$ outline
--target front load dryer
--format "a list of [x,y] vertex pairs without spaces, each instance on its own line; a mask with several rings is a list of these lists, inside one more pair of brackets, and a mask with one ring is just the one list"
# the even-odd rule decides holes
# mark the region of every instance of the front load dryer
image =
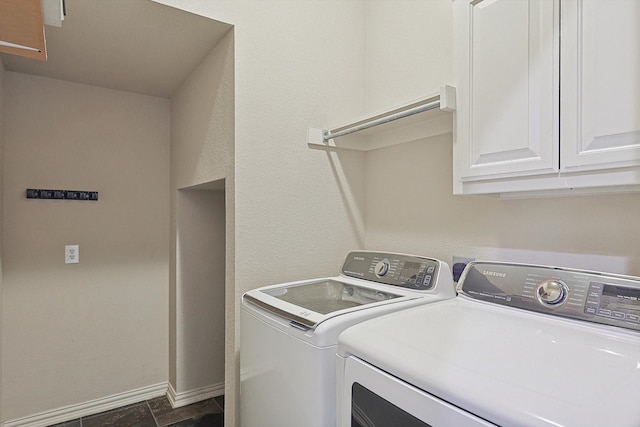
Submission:
[[427,306],[416,307],[356,325],[339,336],[338,355],[339,427],[467,427],[486,426],[521,427],[639,427],[640,421],[640,278],[557,267],[489,262],[472,262],[466,267],[460,280],[459,294],[456,298]]

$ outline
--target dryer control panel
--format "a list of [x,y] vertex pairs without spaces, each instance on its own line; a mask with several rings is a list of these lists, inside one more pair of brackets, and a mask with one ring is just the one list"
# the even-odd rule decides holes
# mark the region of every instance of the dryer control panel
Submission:
[[459,282],[459,289],[462,294],[475,299],[552,315],[627,328],[640,331],[640,278],[634,277],[545,266],[490,262],[471,262],[467,266]]
[[360,251],[349,253],[342,266],[341,271],[344,275],[390,285],[416,290],[430,290],[434,288],[442,265],[446,265],[437,260],[433,259],[409,255],[390,253]]

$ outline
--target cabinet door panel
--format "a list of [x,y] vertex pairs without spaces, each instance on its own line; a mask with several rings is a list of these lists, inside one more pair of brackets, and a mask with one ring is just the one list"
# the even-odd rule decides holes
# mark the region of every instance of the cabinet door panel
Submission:
[[[468,57],[462,59],[469,74],[458,76],[462,110],[458,110],[457,139],[462,160],[459,164],[463,181],[505,176],[518,176],[558,171],[558,103],[557,42],[557,3],[552,1],[500,0],[458,1],[456,13],[458,17],[466,13],[467,17],[462,20],[464,34],[458,35],[457,40],[468,41]],[[461,31],[458,21],[456,31]]]
[[569,171],[640,165],[640,0],[565,0],[562,4],[562,47],[561,116],[562,130],[561,135],[562,149],[561,154],[563,170]]

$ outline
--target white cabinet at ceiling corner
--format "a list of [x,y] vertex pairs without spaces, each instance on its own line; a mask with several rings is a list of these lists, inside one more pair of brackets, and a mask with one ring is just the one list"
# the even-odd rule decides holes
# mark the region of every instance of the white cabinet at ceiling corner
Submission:
[[561,74],[561,141],[568,141],[560,147],[563,170],[569,171],[594,165],[617,166],[636,166],[640,164],[640,2],[636,0],[562,0],[561,5],[561,56],[560,60]]
[[454,0],[454,14],[458,100],[454,148],[454,192],[461,194],[501,193],[607,187],[614,192],[640,184],[640,0]]
[[42,0],[41,4],[43,17],[43,23],[50,26],[61,27],[64,19],[64,12],[65,8],[64,4],[64,0]]

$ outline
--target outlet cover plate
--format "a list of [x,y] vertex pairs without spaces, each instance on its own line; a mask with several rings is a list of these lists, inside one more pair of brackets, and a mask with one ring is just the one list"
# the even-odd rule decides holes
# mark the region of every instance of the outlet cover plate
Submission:
[[79,245],[65,245],[65,264],[68,264],[79,263]]

